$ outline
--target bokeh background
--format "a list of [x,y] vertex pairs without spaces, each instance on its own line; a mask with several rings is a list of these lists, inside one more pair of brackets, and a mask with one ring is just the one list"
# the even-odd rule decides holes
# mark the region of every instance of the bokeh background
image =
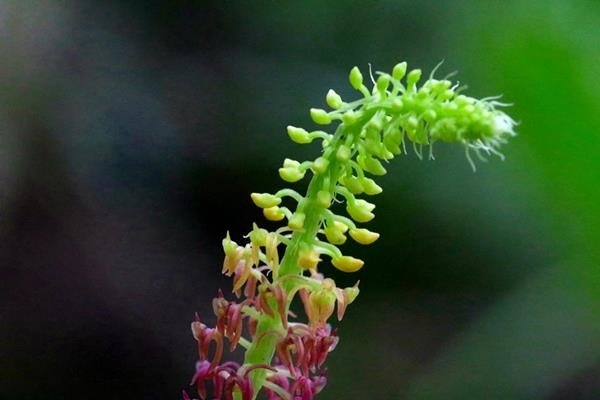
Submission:
[[220,240],[228,228],[237,239],[262,217],[249,200],[250,191],[272,191],[282,186],[275,171],[283,158],[313,158],[319,147],[297,147],[286,138],[285,125],[311,126],[307,108],[324,106],[324,94],[331,87],[346,97],[355,96],[345,80],[352,65],[387,70],[403,59],[427,72],[442,59],[441,76],[456,70],[474,97],[503,94],[518,125],[519,136],[505,148],[506,162],[494,159],[472,172],[459,147],[436,147],[436,161],[419,161],[412,155],[396,159],[381,182],[385,192],[376,199],[378,213],[371,227],[383,236],[374,246],[347,249],[365,259],[368,265],[354,277],[330,272],[345,285],[361,279],[361,295],[340,326],[341,343],[329,360],[330,383],[320,399],[600,399],[600,3],[594,0],[418,1],[133,1],[42,1],[4,0],[0,2],[0,399],[177,399],[192,374],[197,351],[188,326],[195,311],[208,316],[211,297],[230,283],[220,276]]

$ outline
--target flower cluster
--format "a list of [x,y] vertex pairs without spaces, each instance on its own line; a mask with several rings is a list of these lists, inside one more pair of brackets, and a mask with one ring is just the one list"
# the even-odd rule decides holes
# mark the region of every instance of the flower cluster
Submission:
[[[326,375],[322,367],[330,351],[334,349],[338,341],[337,335],[327,322],[337,306],[338,319],[342,319],[347,305],[353,301],[359,293],[356,286],[344,289],[337,288],[334,281],[315,272],[310,276],[290,276],[274,280],[268,278],[278,275],[279,258],[277,246],[282,233],[269,232],[256,226],[248,235],[249,243],[244,246],[238,245],[227,236],[223,241],[224,254],[223,273],[233,278],[233,292],[238,298],[245,297],[241,302],[228,301],[221,291],[213,300],[213,311],[216,318],[215,328],[211,328],[201,322],[198,315],[191,325],[192,333],[197,342],[199,359],[191,384],[201,399],[214,398],[228,398],[253,399],[255,391],[250,376],[255,371],[262,370],[264,391],[269,399],[312,399],[326,385]],[[231,361],[221,363],[226,346],[232,353],[239,345],[248,350],[256,343],[260,343],[274,337],[275,357],[271,363],[246,363],[242,365]],[[296,322],[288,307],[296,293],[299,293],[309,323]],[[280,321],[280,326],[273,325],[271,330],[263,330],[259,337],[257,331],[260,322],[274,319]],[[295,283],[285,290],[284,284],[289,281]],[[212,391],[211,397],[206,396],[208,385]],[[252,341],[243,336],[247,333]],[[190,398],[185,391],[184,398]]]
[[[233,278],[233,293],[240,301],[227,300],[221,292],[212,302],[217,325],[211,329],[197,318],[192,324],[192,331],[198,345],[199,360],[191,383],[201,399],[254,400],[261,391],[271,400],[311,400],[326,385],[325,359],[338,343],[338,335],[328,322],[336,310],[338,321],[343,318],[347,306],[355,300],[359,293],[358,284],[347,288],[339,288],[319,271],[324,257],[329,258],[332,266],[344,272],[355,272],[363,267],[364,261],[342,253],[339,247],[350,237],[358,243],[368,245],[377,240],[380,235],[358,225],[372,221],[375,205],[358,195],[373,196],[383,191],[368,174],[376,177],[386,173],[384,163],[405,152],[408,142],[420,157],[426,145],[432,158],[432,145],[437,141],[462,143],[471,164],[470,151],[483,158],[485,154],[499,154],[498,147],[514,134],[514,121],[496,107],[503,105],[492,99],[479,100],[460,94],[461,88],[447,80],[435,80],[432,74],[420,87],[421,70],[407,71],[407,63],[398,63],[390,74],[378,72],[371,91],[365,86],[361,72],[355,66],[349,74],[350,85],[363,95],[359,100],[345,102],[332,89],[326,94],[326,101],[333,111],[312,108],[310,114],[315,123],[322,125],[340,122],[332,135],[319,129],[311,132],[289,125],[287,132],[292,141],[301,144],[322,140],[322,153],[317,159],[301,162],[286,158],[278,172],[284,181],[292,183],[302,180],[309,172],[312,176],[305,196],[289,188],[273,193],[251,193],[252,200],[269,221],[286,221],[283,226],[272,232],[255,225],[247,235],[248,243],[240,246],[227,235],[223,242],[225,256],[222,273]],[[226,343],[233,352],[239,345],[245,349],[244,362],[222,361]],[[306,318],[305,323],[289,308],[297,294],[301,300]],[[345,214],[332,211],[333,203],[345,203]]]

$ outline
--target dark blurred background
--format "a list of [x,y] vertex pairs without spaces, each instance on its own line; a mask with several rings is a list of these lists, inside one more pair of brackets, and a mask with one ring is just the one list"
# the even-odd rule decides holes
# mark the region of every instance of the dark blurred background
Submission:
[[343,285],[361,279],[361,295],[340,326],[341,343],[329,359],[330,383],[320,399],[600,399],[600,4],[597,0],[419,1],[100,1],[2,0],[0,12],[0,399],[176,399],[189,382],[197,355],[189,327],[194,312],[210,316],[210,299],[230,282],[220,276],[221,240],[228,228],[237,240],[262,216],[249,200],[250,191],[274,191],[282,186],[275,171],[284,157],[303,159],[317,155],[318,147],[292,145],[284,131],[287,124],[312,127],[307,108],[324,106],[324,94],[331,87],[346,97],[355,96],[345,80],[352,65],[387,70],[403,59],[427,72],[442,59],[441,76],[456,70],[474,97],[503,94],[518,125],[519,136],[505,148],[506,162],[494,158],[472,173],[460,147],[436,147],[436,161],[419,161],[412,155],[396,159],[381,182],[385,192],[377,198],[377,218],[369,226],[383,237],[369,248],[347,247],[349,253],[365,259],[368,265],[354,277],[332,273]]

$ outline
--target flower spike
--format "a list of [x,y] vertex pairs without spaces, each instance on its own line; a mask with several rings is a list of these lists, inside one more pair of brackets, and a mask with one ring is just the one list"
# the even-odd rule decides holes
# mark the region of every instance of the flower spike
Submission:
[[[379,238],[379,234],[361,226],[374,218],[375,205],[360,197],[381,194],[383,189],[371,178],[387,174],[387,162],[412,147],[419,158],[429,149],[429,158],[433,159],[432,145],[439,142],[456,143],[464,147],[467,159],[474,169],[472,153],[479,158],[489,155],[503,157],[499,150],[514,134],[515,121],[497,107],[505,106],[495,98],[477,99],[460,93],[465,89],[447,79],[434,79],[434,70],[424,82],[421,69],[409,70],[406,61],[395,65],[390,73],[369,71],[373,87],[368,88],[359,67],[352,67],[348,77],[350,85],[363,96],[355,101],[345,101],[331,88],[324,99],[332,111],[316,108],[309,109],[311,118],[318,125],[338,124],[331,134],[321,130],[311,131],[291,125],[287,127],[287,135],[295,143],[306,144],[322,139],[322,153],[313,160],[301,161],[286,158],[278,172],[283,181],[295,183],[310,175],[306,196],[285,187],[274,194],[253,192],[251,198],[269,221],[283,221],[280,228],[271,232],[254,224],[246,245],[239,245],[227,234],[222,244],[225,255],[222,272],[233,279],[233,292],[239,302],[226,299],[221,290],[214,300],[215,328],[210,328],[196,316],[190,327],[198,348],[198,360],[191,384],[201,399],[238,400],[254,400],[263,394],[270,400],[312,400],[324,387],[327,381],[324,364],[330,352],[338,345],[339,337],[329,323],[335,311],[338,320],[342,320],[349,306],[359,295],[358,285],[342,289],[322,273],[331,266],[346,273],[358,272],[364,265],[364,261],[344,254],[340,249],[349,236],[359,244],[370,245]],[[244,364],[223,360],[226,340],[232,352],[239,346],[245,349]],[[290,309],[297,294],[300,298],[307,320],[303,321]],[[347,216],[336,214],[334,204],[344,202]],[[183,391],[182,400],[192,399]],[[292,210],[287,201],[297,204]]]

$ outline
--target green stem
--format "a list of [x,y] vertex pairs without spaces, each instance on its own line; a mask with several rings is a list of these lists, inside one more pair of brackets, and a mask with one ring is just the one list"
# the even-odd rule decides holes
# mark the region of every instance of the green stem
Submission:
[[[313,175],[308,187],[306,197],[298,204],[297,211],[305,214],[303,230],[294,232],[286,249],[279,270],[279,278],[290,275],[302,275],[303,271],[298,264],[299,253],[304,245],[311,245],[314,241],[325,215],[325,211],[317,202],[317,193],[321,190],[328,190],[331,195],[335,195],[335,187],[340,174],[338,161],[336,159],[336,151],[342,143],[347,130],[343,124],[338,126],[335,135],[323,156],[329,161],[327,170],[323,173]],[[275,348],[280,334],[284,336],[283,323],[276,312],[273,317],[262,315],[258,323],[256,332],[251,347],[246,351],[244,363],[249,364],[261,364],[270,365],[275,352]],[[251,372],[251,377],[255,398],[263,384],[267,372],[263,369],[258,369]],[[286,293],[291,292],[298,283],[295,279],[284,279],[281,284]],[[328,180],[328,187],[323,186]]]
[[[327,217],[328,209],[322,208],[317,201],[317,193],[322,190],[327,190],[331,196],[335,196],[338,180],[344,174],[343,163],[337,159],[337,152],[341,145],[345,145],[352,149],[364,124],[374,115],[377,110],[369,110],[363,114],[361,118],[351,126],[347,126],[343,123],[338,126],[329,145],[327,146],[323,156],[328,162],[328,168],[322,173],[315,173],[309,183],[306,196],[298,204],[296,211],[304,213],[305,217],[303,229],[293,233],[280,264],[278,277],[273,283],[280,283],[286,293],[294,292],[294,290],[300,283],[294,279],[284,279],[279,282],[282,277],[293,275],[302,276],[303,270],[298,264],[298,258],[303,246],[312,246],[323,221]],[[270,365],[273,357],[278,339],[286,333],[278,312],[272,317],[263,314],[259,320],[252,344],[245,354],[244,364],[259,364]],[[255,398],[262,387],[267,373],[265,369],[256,369],[250,373]],[[289,309],[291,298],[285,308]]]

